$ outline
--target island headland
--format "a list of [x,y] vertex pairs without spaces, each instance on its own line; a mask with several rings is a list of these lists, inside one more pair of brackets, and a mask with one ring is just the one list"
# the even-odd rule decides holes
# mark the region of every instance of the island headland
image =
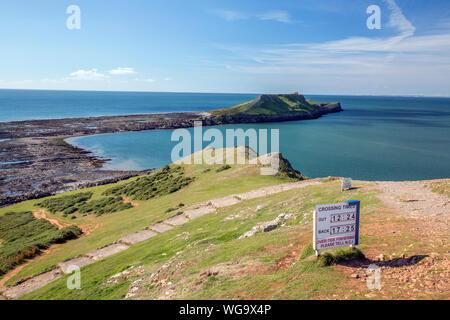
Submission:
[[86,151],[72,146],[63,140],[71,137],[96,134],[163,129],[192,128],[195,121],[202,121],[204,126],[235,124],[292,121],[316,119],[326,114],[344,111],[339,102],[331,103],[321,103],[310,100],[296,92],[291,94],[264,94],[255,99],[230,108],[212,110],[207,112],[193,112],[94,117],[35,120],[0,122],[0,207],[31,199],[39,198],[71,190],[114,182],[143,174],[149,171],[115,171],[102,169],[103,164],[109,159],[96,158]]

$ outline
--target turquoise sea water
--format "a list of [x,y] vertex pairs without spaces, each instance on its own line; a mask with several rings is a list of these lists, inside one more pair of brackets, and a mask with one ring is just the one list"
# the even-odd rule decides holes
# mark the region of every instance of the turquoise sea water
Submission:
[[[414,180],[444,178],[450,178],[450,98],[434,98],[343,96],[306,96],[322,102],[340,101],[345,111],[340,113],[327,115],[317,120],[251,125],[225,126],[216,127],[222,131],[231,128],[280,129],[280,150],[291,162],[294,167],[310,177],[343,176],[367,180]],[[157,168],[171,162],[171,150],[177,144],[170,139],[172,130],[106,134],[68,139],[70,143],[93,151],[96,155],[113,159],[108,163],[107,168],[125,169],[140,169]],[[230,100],[238,99],[242,102],[254,96],[245,97],[229,95]],[[196,104],[189,100],[185,103],[196,111],[206,109],[191,107]],[[214,105],[230,106],[222,100]],[[219,94],[219,99],[228,99]],[[214,95],[208,96],[214,101]]]
[[38,90],[12,90],[0,89],[0,122],[22,120],[67,118],[97,116],[156,113],[195,111],[204,111],[224,107],[230,107],[244,101],[251,100],[258,96],[254,94],[219,94],[197,93],[169,93],[147,92],[111,92],[89,91],[60,91]]
[[[278,123],[218,127],[223,131],[228,128],[280,129],[280,151],[290,160],[294,167],[311,177],[330,176],[348,176],[356,179],[379,180],[400,180],[450,178],[450,98],[339,96],[317,96],[305,95],[320,102],[340,101],[345,112],[328,115],[316,120]],[[228,107],[255,98],[258,94],[149,93],[127,92],[36,91],[29,90],[0,90],[0,121],[53,118],[190,111],[204,111],[215,108]],[[160,167],[170,162],[172,149],[176,142],[170,142],[171,130],[162,131],[134,132],[98,135],[69,139],[70,142],[93,151],[97,155],[112,159],[106,168],[127,169],[144,169]]]

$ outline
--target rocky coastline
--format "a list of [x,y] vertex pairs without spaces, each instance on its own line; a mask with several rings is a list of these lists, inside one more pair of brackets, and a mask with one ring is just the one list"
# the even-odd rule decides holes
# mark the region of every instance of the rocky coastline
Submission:
[[164,129],[191,128],[195,121],[202,121],[205,126],[252,123],[275,122],[316,119],[326,114],[343,111],[339,103],[331,105],[324,105],[309,113],[289,113],[277,115],[235,115],[231,116],[223,115],[216,116],[206,112],[197,112],[112,116],[19,121],[9,122],[0,122],[0,208],[22,201],[44,197],[67,191],[115,182],[146,173],[150,171],[115,171],[102,169],[104,163],[109,160],[97,158],[85,150],[74,147],[64,141],[65,138],[96,134]]

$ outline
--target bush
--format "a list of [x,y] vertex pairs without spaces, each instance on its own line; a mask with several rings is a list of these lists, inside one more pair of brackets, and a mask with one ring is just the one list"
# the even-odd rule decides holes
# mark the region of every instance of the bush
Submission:
[[230,169],[232,167],[229,165],[224,165],[220,167],[216,170],[217,173],[220,172]]
[[347,248],[345,249],[341,249],[337,251],[334,253],[327,252],[319,256],[319,264],[322,266],[328,266],[340,263],[341,262],[353,260],[357,259],[361,259],[365,258],[364,254],[357,248]]
[[89,214],[101,215],[107,213],[111,213],[128,209],[134,207],[129,203],[124,203],[121,196],[111,197],[94,200],[84,204],[85,205],[80,206],[79,211],[82,215],[86,213]]
[[91,192],[83,192],[85,193],[80,193],[73,195],[64,196],[53,198],[47,199],[43,201],[36,204],[38,206],[48,209],[52,213],[61,212],[65,214],[71,214],[77,211],[80,206],[84,204],[92,197],[93,193]]
[[169,167],[171,166],[166,166],[161,169],[152,173],[148,176],[138,178],[134,181],[108,189],[102,194],[107,195],[112,195],[116,196],[121,195],[129,197],[135,200],[146,200],[176,192],[190,184],[195,179],[188,177],[184,177],[184,168],[180,166]]
[[61,243],[78,237],[82,232],[78,227],[74,226],[67,227],[60,230],[45,219],[36,219],[31,212],[10,212],[0,217],[0,239],[2,239],[2,244],[0,247],[0,276],[4,274],[28,258],[31,258],[39,254],[42,249],[46,249],[53,244],[57,243]]
[[101,215],[106,213],[110,213],[127,209],[132,208],[132,205],[128,203],[123,203],[121,196],[103,198],[96,200],[88,201],[92,196],[92,192],[86,192],[74,195],[58,197],[45,200],[36,205],[46,208],[52,213],[61,212],[65,218],[66,217],[75,213],[75,212],[79,212],[82,214],[90,214]]

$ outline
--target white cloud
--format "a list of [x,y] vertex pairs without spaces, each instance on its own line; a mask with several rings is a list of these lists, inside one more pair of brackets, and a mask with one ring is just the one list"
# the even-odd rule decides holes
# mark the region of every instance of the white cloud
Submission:
[[98,70],[94,68],[95,69],[88,70],[84,70],[82,69],[71,73],[70,76],[72,79],[79,80],[100,80],[105,78],[105,75],[98,72]]
[[240,12],[231,10],[216,10],[212,12],[214,13],[223,19],[227,21],[245,20],[253,18],[260,20],[267,20],[267,21],[271,20],[284,23],[291,23],[290,15],[287,11],[279,10],[274,10],[259,14],[253,15]]
[[163,79],[165,80],[163,81],[170,81],[173,79],[169,77],[167,77]]
[[291,20],[288,12],[280,10],[273,10],[275,11],[271,11],[258,15],[257,17],[261,20],[272,20],[284,23],[289,23],[293,22]]
[[390,13],[388,26],[397,32],[392,36],[383,38],[351,37],[339,40],[316,43],[297,43],[259,47],[220,46],[231,53],[234,70],[250,76],[261,75],[258,79],[269,79],[266,85],[273,85],[273,81],[285,83],[304,83],[308,86],[319,88],[326,86],[338,90],[347,91],[359,86],[362,91],[368,86],[377,86],[381,88],[412,90],[419,88],[425,88],[429,91],[450,86],[450,79],[448,75],[450,71],[450,30],[437,33],[419,36],[415,35],[415,26],[403,15],[402,11],[393,0],[386,0]]
[[118,67],[118,68],[111,70],[108,72],[112,75],[127,75],[134,74],[136,73],[133,68],[127,67]]
[[248,16],[242,13],[236,11],[228,10],[215,10],[214,13],[218,15],[220,17],[228,21],[243,20],[248,19]]
[[398,6],[394,0],[385,0],[391,12],[388,25],[397,29],[400,33],[400,37],[408,37],[414,35],[416,28],[412,24],[403,14],[402,10]]

